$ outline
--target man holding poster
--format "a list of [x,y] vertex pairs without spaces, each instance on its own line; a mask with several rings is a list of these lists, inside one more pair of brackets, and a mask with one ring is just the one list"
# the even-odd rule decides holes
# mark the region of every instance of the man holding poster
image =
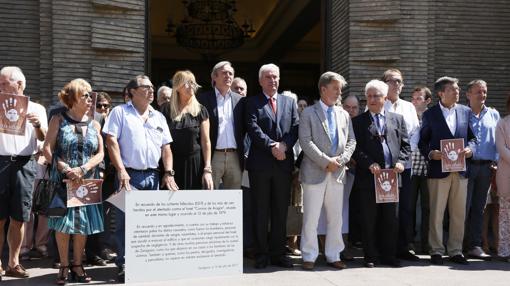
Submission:
[[[469,264],[462,253],[466,207],[467,188],[468,180],[465,172],[442,172],[442,161],[455,159],[459,154],[468,158],[472,157],[474,142],[469,141],[475,138],[469,126],[470,111],[468,107],[458,104],[459,94],[458,79],[449,77],[441,77],[434,83],[434,90],[440,100],[437,104],[423,113],[422,124],[418,146],[423,156],[429,159],[428,166],[428,180],[430,204],[430,220],[429,241],[431,249],[431,263],[437,265],[443,265],[442,255],[446,252],[443,242],[443,220],[445,210],[448,204],[449,218],[449,231],[447,247],[450,260],[455,263],[462,264]],[[459,148],[455,148],[456,144],[447,144],[451,147],[441,149],[441,142],[445,139],[462,139],[470,145]],[[461,151],[451,151],[456,149]]]
[[[406,127],[403,116],[399,114],[385,111],[384,106],[388,91],[388,84],[378,80],[372,80],[365,86],[365,93],[368,111],[353,119],[353,126],[356,138],[356,149],[352,158],[357,162],[355,182],[359,192],[361,210],[361,224],[365,266],[369,268],[374,267],[377,262],[394,267],[400,267],[400,261],[396,258],[398,229],[397,202],[376,203],[376,195],[375,184],[380,182],[383,189],[396,190],[397,179],[391,180],[390,176],[378,177],[382,169],[391,169],[395,173],[400,173],[404,171],[404,164],[408,159],[411,152]],[[377,181],[373,177],[377,175]]]
[[[37,150],[37,140],[41,141],[45,139],[47,128],[46,110],[42,105],[29,101],[27,110],[26,123],[22,135],[0,133],[0,177],[0,255],[3,248],[5,232],[4,228],[6,221],[10,218],[9,228],[7,238],[9,245],[9,258],[5,273],[6,276],[24,278],[29,276],[28,272],[19,264],[19,256],[24,234],[23,227],[23,221],[29,221],[32,202],[33,183],[35,179],[36,167],[34,156]],[[0,70],[0,94],[22,96],[26,85],[26,79],[19,67],[5,67]],[[2,102],[1,117],[13,121],[19,113],[16,100],[10,100],[6,102]],[[3,270],[0,261],[0,281]]]

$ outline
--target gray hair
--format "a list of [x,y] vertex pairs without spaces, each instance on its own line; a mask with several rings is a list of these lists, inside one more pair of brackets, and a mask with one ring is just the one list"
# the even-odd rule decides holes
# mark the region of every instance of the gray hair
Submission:
[[164,91],[169,92],[170,96],[172,92],[172,88],[163,85],[163,86],[160,87],[157,92],[157,100],[159,100],[163,93]]
[[321,87],[323,87],[327,85],[333,81],[339,81],[342,86],[343,89],[347,84],[347,82],[344,78],[344,77],[339,74],[334,72],[329,71],[324,73],[320,76],[320,78],[318,84],[319,92],[321,91]]
[[24,90],[26,86],[26,79],[22,71],[19,67],[15,66],[6,66],[1,69],[0,72],[1,75],[8,76],[10,81],[21,81],[21,85],[23,91]]
[[245,80],[243,78],[239,77],[235,77],[232,82],[232,83],[236,82],[240,82],[245,84],[243,85],[247,85]]
[[438,78],[434,84],[434,93],[436,94],[441,91],[444,91],[446,85],[451,84],[459,83],[459,80],[453,77],[445,76]]
[[261,79],[264,72],[271,71],[275,71],[280,77],[280,70],[278,66],[272,63],[268,64],[266,64],[261,66],[259,70],[259,79]]
[[368,91],[371,89],[375,89],[380,92],[385,96],[387,96],[388,90],[389,89],[388,85],[384,82],[380,80],[373,79],[368,82],[365,87],[365,95],[367,95]]
[[[215,76],[218,70],[226,66],[230,66],[234,72],[234,69],[231,63],[232,62],[226,61],[220,61],[212,68],[211,73],[211,79]],[[213,79],[211,82],[211,83],[213,86],[215,85]]]
[[476,79],[471,81],[470,81],[467,86],[467,91],[469,91],[473,86],[478,85],[487,87],[487,83],[484,80],[480,79]]

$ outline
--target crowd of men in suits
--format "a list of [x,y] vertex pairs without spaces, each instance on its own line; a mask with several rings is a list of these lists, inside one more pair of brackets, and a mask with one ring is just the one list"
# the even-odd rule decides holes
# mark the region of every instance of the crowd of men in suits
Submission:
[[[380,264],[396,267],[402,266],[400,260],[420,260],[412,246],[414,242],[417,198],[421,196],[421,250],[431,255],[431,264],[443,264],[443,256],[448,255],[451,262],[467,265],[463,250],[475,257],[485,259],[489,257],[481,248],[481,229],[483,212],[491,177],[497,158],[494,139],[495,123],[500,117],[496,110],[485,106],[488,85],[482,80],[475,80],[468,85],[467,94],[471,107],[458,104],[460,91],[457,78],[441,77],[434,83],[434,93],[439,101],[428,109],[433,94],[424,86],[414,89],[411,103],[400,98],[404,81],[402,73],[396,69],[386,70],[381,78],[368,81],[365,87],[366,110],[360,114],[359,98],[352,95],[344,99],[342,107],[342,91],[348,84],[338,73],[328,71],[322,74],[318,81],[319,100],[298,114],[298,101],[279,92],[280,68],[273,64],[265,64],[259,69],[258,79],[262,91],[258,94],[246,96],[246,81],[236,77],[231,62],[224,61],[215,65],[211,73],[213,91],[201,94],[197,98],[210,115],[211,171],[215,188],[234,189],[245,187],[245,215],[250,217],[245,223],[245,243],[254,249],[255,268],[265,268],[270,264],[290,269],[293,265],[286,252],[286,226],[291,190],[292,173],[295,169],[294,145],[298,142],[302,150],[299,171],[303,202],[303,220],[301,236],[302,269],[313,270],[320,251],[317,236],[318,225],[322,212],[326,223],[326,238],[323,252],[329,267],[343,270],[346,266],[340,254],[346,245],[342,237],[342,225],[354,219],[358,222],[351,228],[358,227],[364,253],[364,265],[370,268]],[[468,159],[467,170],[460,172],[442,172],[441,161],[446,154],[440,147],[440,140],[462,138],[466,144],[460,153]],[[376,203],[374,176],[389,168],[398,176],[399,202]],[[356,203],[351,214],[355,213],[355,217],[347,218],[341,211],[356,196]],[[0,234],[3,238],[5,220],[9,214],[0,213]],[[443,234],[446,209],[449,229],[445,247]],[[41,125],[36,117],[31,122],[37,131]],[[13,153],[0,155],[12,161]],[[31,154],[17,154],[28,160]],[[344,192],[350,192],[351,199],[345,197]],[[11,228],[19,226],[11,223]],[[489,118],[483,117],[488,112]]]

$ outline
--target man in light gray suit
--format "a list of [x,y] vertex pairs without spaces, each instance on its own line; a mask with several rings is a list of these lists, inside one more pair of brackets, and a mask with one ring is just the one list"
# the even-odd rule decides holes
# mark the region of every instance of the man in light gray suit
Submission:
[[301,249],[303,260],[302,268],[306,270],[312,270],[316,259],[318,255],[317,228],[322,206],[325,210],[327,223],[327,233],[325,247],[325,254],[328,265],[337,269],[345,269],[345,263],[340,260],[340,253],[345,246],[341,235],[342,219],[343,188],[345,176],[345,166],[355,149],[356,143],[350,115],[342,108],[335,105],[342,94],[341,90],[347,83],[341,75],[333,72],[327,72],[321,75],[318,85],[320,93],[320,101],[303,111],[300,119],[299,132],[299,142],[304,153],[304,157],[300,169],[300,177],[303,188],[303,219]]

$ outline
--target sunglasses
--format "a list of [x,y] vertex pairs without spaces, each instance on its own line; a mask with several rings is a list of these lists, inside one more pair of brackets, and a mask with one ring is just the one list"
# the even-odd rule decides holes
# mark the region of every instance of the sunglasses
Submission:
[[96,104],[96,108],[100,109],[105,108],[105,109],[110,108],[110,104]]
[[88,92],[82,95],[81,96],[82,99],[89,98],[94,98],[94,95],[95,97],[97,93],[95,92]]

